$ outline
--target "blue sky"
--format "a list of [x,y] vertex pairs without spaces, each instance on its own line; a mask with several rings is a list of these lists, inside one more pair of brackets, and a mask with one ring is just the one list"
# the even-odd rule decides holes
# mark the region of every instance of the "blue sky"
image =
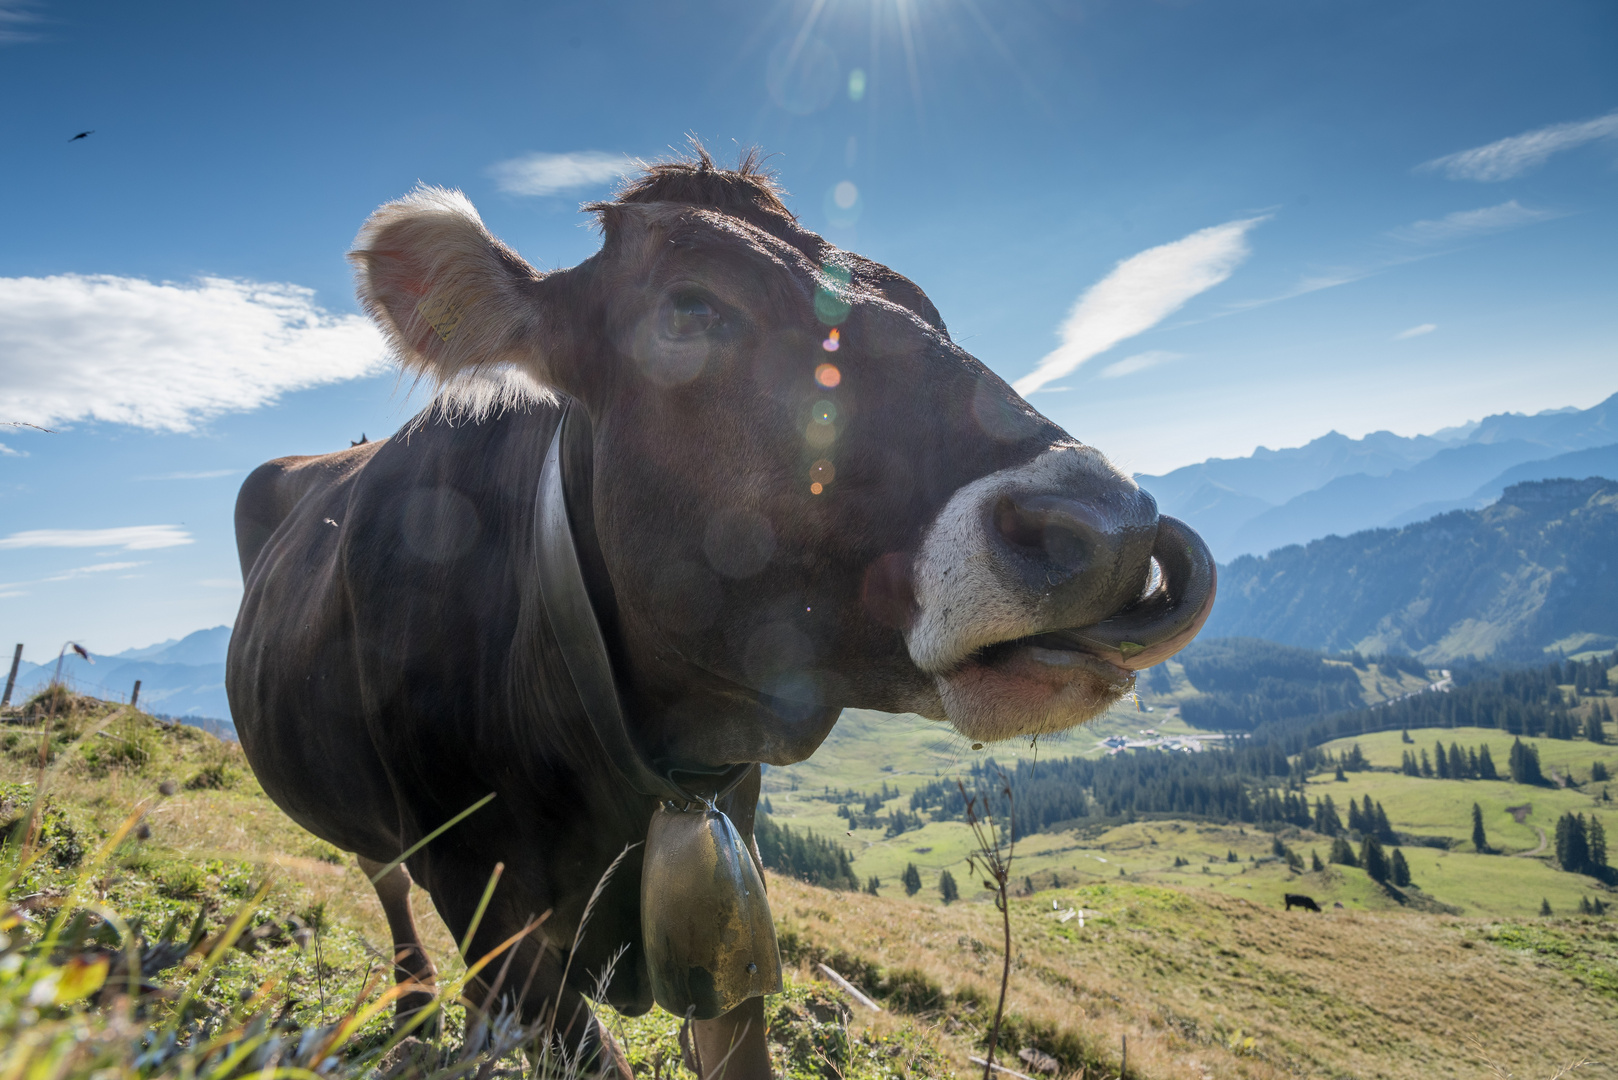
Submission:
[[1072,432],[1138,472],[1302,442],[1328,431],[1419,433],[1497,412],[1592,404],[1618,389],[1618,9],[1609,3],[1050,2],[1034,0],[758,0],[748,3],[33,4],[0,0],[0,195],[6,207],[0,286],[0,418],[52,428],[0,427],[0,637],[42,660],[70,637],[107,652],[232,620],[240,591],[229,516],[237,484],[260,461],[391,433],[420,403],[397,383],[356,309],[344,252],[369,211],[421,181],[465,189],[495,232],[541,268],[575,264],[597,245],[576,206],[609,190],[625,158],[663,156],[694,131],[722,158],[744,144],[765,147],[805,225],[909,275],[933,296],[956,338]]

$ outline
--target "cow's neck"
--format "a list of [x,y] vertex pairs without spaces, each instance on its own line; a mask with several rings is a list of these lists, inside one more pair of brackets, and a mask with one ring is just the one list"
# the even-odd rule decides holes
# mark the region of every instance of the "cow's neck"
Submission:
[[755,761],[741,762],[717,768],[684,761],[651,762],[638,746],[626,714],[601,615],[615,611],[610,582],[594,539],[587,468],[584,461],[564,462],[569,455],[589,454],[590,428],[581,410],[565,405],[542,466],[535,509],[535,567],[546,618],[583,710],[601,750],[631,788],[656,799],[685,803],[727,792],[754,767]]

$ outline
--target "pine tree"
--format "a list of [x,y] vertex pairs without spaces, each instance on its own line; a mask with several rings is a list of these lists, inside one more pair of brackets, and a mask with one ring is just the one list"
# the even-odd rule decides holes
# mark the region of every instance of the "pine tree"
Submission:
[[1411,883],[1410,873],[1408,863],[1403,855],[1401,850],[1396,848],[1392,853],[1390,870],[1392,882],[1395,886],[1408,887]]
[[1467,752],[1468,762],[1468,775],[1472,778],[1481,778],[1479,758],[1477,751],[1469,748]]
[[1336,768],[1334,778],[1337,781],[1346,782],[1347,778],[1341,763],[1339,763]]
[[1603,874],[1607,868],[1607,852],[1604,826],[1596,815],[1592,812],[1588,828],[1588,862],[1592,874],[1599,875]]
[[1449,760],[1452,778],[1457,779],[1467,779],[1472,775],[1468,767],[1465,755],[1457,743],[1452,741],[1449,753]]
[[1544,783],[1537,750],[1534,746],[1521,743],[1521,738],[1516,738],[1509,754],[1508,766],[1512,782],[1520,784],[1539,785]]
[[1475,850],[1479,853],[1487,853],[1491,851],[1487,841],[1482,812],[1479,804],[1475,802],[1472,809],[1472,840]]
[[1385,844],[1394,844],[1399,841],[1380,802],[1375,804],[1374,828],[1376,836]]
[[1478,751],[1478,768],[1476,774],[1480,779],[1489,780],[1497,780],[1498,776],[1488,745],[1484,744]]
[[879,890],[881,886],[880,880],[877,876],[873,875],[868,878],[864,892],[874,896],[879,895]]
[[1239,861],[1239,858],[1233,850],[1227,850],[1227,854],[1226,861],[1229,863],[1235,863]]
[[1602,712],[1605,708],[1605,703],[1600,703],[1592,707],[1585,720],[1584,727],[1584,737],[1590,742],[1599,744],[1605,741]]
[[1551,907],[1549,904],[1548,899],[1542,897],[1542,902],[1539,914],[1547,917],[1553,914]]
[[1036,891],[1032,880],[1031,875],[1025,875],[1025,886],[1024,891],[1025,895],[1031,895]]
[[1389,879],[1390,869],[1388,860],[1380,842],[1375,836],[1369,835],[1363,840],[1359,854],[1359,861],[1368,876],[1379,883],[1384,883]]
[[1348,830],[1352,833],[1363,833],[1367,831],[1368,827],[1364,819],[1357,801],[1350,799],[1347,821]]
[[1339,836],[1334,839],[1332,848],[1329,857],[1330,862],[1355,868],[1359,865],[1352,847],[1343,836]]
[[952,874],[946,869],[940,874],[939,889],[943,902],[947,905],[955,901],[959,898],[958,886]]
[[1409,734],[1408,728],[1401,731],[1401,742],[1405,744],[1413,744],[1414,741]]
[[907,896],[914,896],[922,888],[922,881],[918,870],[914,863],[908,863],[901,877],[901,881]]
[[1343,824],[1336,809],[1332,797],[1328,794],[1322,799],[1317,799],[1316,804],[1314,831],[1329,837],[1339,835],[1343,830]]
[[1319,872],[1325,869],[1316,849],[1311,849],[1311,867],[1312,871]]
[[1433,778],[1434,771],[1426,750],[1420,751],[1420,772],[1423,777]]
[[1563,870],[1574,873],[1583,873],[1589,871],[1590,853],[1587,828],[1582,814],[1578,815],[1568,812],[1558,819],[1555,834],[1555,852],[1557,860]]

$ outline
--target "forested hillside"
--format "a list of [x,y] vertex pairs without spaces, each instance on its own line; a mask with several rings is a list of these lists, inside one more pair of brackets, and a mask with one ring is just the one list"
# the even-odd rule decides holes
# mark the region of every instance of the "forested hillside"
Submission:
[[1450,512],[1400,529],[1377,529],[1280,549],[1263,558],[1243,556],[1221,569],[1219,601],[1204,633],[1259,637],[1295,646],[1332,651],[1356,649],[1364,653],[1408,652],[1431,664],[1466,658],[1528,659],[1555,645],[1569,652],[1613,646],[1618,633],[1618,481],[1590,478],[1523,483],[1509,487],[1497,503],[1483,510]]

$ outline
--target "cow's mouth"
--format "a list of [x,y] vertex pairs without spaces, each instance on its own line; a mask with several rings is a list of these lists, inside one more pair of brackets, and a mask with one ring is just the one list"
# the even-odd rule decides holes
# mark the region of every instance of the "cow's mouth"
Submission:
[[1095,717],[1133,688],[1135,672],[1167,659],[1191,641],[1210,614],[1216,590],[1216,570],[1212,554],[1197,534],[1177,519],[1162,516],[1152,554],[1161,571],[1151,589],[1128,607],[1103,621],[1086,627],[1048,629],[981,647],[953,669],[935,677],[949,721],[967,737],[984,741],[1064,730]]

